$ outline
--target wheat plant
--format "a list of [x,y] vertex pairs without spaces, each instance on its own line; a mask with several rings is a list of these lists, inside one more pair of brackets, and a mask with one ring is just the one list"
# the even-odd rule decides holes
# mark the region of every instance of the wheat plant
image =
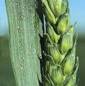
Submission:
[[43,35],[44,42],[43,40],[44,44],[43,47],[44,45],[43,52],[44,65],[45,64],[43,67],[44,72],[43,79],[44,86],[77,86],[77,74],[79,65],[79,61],[77,56],[76,55],[76,38],[74,30],[74,25],[71,25],[69,15],[69,4],[67,0],[41,0],[42,4],[43,14],[44,24],[43,22],[44,28],[44,37]]

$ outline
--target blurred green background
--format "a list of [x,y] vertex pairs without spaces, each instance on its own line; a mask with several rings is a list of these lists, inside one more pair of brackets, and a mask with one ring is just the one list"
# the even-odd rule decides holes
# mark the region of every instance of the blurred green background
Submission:
[[[9,33],[8,28],[7,15],[6,13],[5,0],[0,0],[0,86],[16,86],[15,83],[15,81],[12,68],[11,61],[9,53],[10,53],[9,48],[9,36],[8,31]],[[85,1],[83,0],[69,0],[70,4],[70,15],[72,24],[74,24],[77,20],[77,25],[75,27],[75,31],[77,31],[79,33],[77,47],[77,57],[78,55],[80,60],[79,75],[78,73],[79,81],[79,86],[85,86],[85,66],[84,68],[85,62],[85,23],[84,25],[85,21],[85,10],[84,12],[85,4],[84,6],[85,2],[84,4]]]
[[9,52],[10,54],[9,49],[9,42],[7,37],[0,37],[0,86],[15,86],[15,81],[14,77],[11,63],[10,58]]

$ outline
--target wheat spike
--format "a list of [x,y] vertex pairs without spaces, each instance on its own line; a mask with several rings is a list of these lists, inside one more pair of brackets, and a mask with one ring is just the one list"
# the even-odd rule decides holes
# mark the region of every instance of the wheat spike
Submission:
[[76,79],[77,75],[78,67],[79,62],[77,57],[76,56],[76,39],[74,35],[75,35],[74,28],[74,26],[70,24],[69,12],[68,1],[66,0],[41,0],[42,4],[43,14],[45,16],[46,28],[46,34],[45,32],[43,39],[44,39],[43,43],[44,41],[44,47],[42,51],[44,51],[43,56],[44,62],[45,64],[43,68],[44,72],[44,75],[43,80],[44,86],[77,86],[77,77]]

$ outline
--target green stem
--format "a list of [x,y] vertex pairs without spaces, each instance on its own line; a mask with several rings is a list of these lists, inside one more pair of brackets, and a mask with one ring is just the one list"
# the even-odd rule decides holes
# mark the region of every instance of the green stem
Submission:
[[35,0],[6,0],[6,4],[8,17],[9,28],[10,36],[10,49],[11,61],[14,72],[15,77],[17,86],[39,86],[39,82],[37,81],[41,80],[40,68],[39,57],[38,59],[39,54],[42,54],[38,51],[40,51],[39,41],[38,30],[38,24],[39,24],[37,20],[36,22],[36,17],[35,4]]

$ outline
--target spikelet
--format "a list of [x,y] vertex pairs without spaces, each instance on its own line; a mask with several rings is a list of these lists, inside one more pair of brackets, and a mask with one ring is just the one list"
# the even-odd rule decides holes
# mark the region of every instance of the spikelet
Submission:
[[62,38],[60,46],[60,50],[62,54],[67,52],[68,50],[72,48],[73,42],[74,30],[74,28],[72,26],[70,27],[68,32],[62,36]]
[[51,10],[48,4],[47,0],[42,0],[44,11],[45,9],[45,14],[48,20],[49,21],[53,24],[56,24],[56,20],[57,20]]

